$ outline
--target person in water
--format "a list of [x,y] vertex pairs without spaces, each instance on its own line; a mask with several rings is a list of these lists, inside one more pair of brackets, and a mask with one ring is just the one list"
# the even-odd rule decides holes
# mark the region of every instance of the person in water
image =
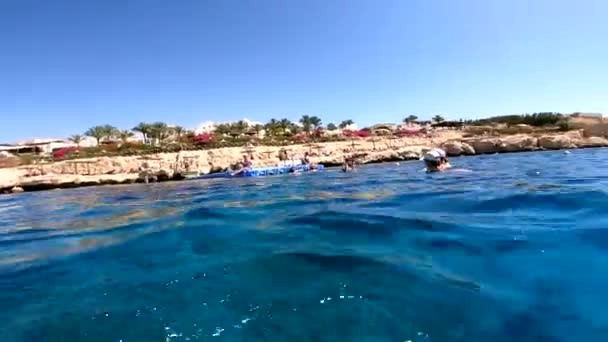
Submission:
[[278,156],[279,160],[279,165],[287,165],[287,163],[289,159],[287,151],[285,149],[281,149],[279,152]]
[[445,170],[451,167],[445,151],[439,148],[435,148],[426,153],[422,158],[425,164],[427,172],[440,172]]
[[310,171],[316,171],[316,166],[311,160],[309,152],[305,152],[303,159],[302,157],[301,163],[302,165],[306,165],[310,167]]
[[304,156],[301,161],[302,164],[305,165],[310,165],[311,163],[309,152],[305,152],[304,155]]
[[354,171],[355,167],[353,158],[345,158],[344,163],[342,168],[342,172],[350,172]]
[[242,162],[238,162],[235,164],[234,171],[231,175],[234,176],[238,175],[249,169],[253,167],[253,164],[250,158],[246,155],[243,156],[243,160]]
[[244,155],[243,158],[243,167],[245,168],[249,168],[253,167],[253,163],[250,157],[246,155]]

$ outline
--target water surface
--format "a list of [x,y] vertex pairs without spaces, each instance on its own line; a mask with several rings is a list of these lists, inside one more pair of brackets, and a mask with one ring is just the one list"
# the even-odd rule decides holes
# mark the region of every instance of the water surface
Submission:
[[553,341],[606,341],[608,334],[608,162],[608,149],[572,151],[479,156],[453,159],[453,165],[474,171],[426,175],[419,162],[365,166],[350,175],[331,170],[314,174],[253,179],[215,180],[57,190],[0,197],[0,315],[1,341],[184,341],[204,340],[231,341]]

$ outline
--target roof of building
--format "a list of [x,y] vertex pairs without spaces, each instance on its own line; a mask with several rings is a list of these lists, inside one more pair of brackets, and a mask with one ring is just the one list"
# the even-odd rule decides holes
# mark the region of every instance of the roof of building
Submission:
[[13,144],[14,146],[33,145],[43,145],[51,143],[64,143],[69,142],[65,139],[59,138],[35,138],[31,139],[17,142]]

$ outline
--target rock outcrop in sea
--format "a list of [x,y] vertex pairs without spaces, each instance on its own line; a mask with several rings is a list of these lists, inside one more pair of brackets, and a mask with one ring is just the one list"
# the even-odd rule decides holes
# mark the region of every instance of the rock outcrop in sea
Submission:
[[345,156],[354,156],[359,163],[371,163],[417,159],[426,151],[434,147],[443,147],[450,156],[580,148],[608,146],[608,140],[600,137],[585,137],[582,131],[572,131],[567,133],[538,135],[530,134],[519,134],[496,137],[490,136],[481,136],[464,138],[459,134],[445,134],[438,138],[377,138],[373,140],[347,141],[327,143],[294,145],[285,147],[259,146],[249,150],[242,148],[222,148],[209,150],[187,151],[140,156],[104,157],[63,161],[0,169],[0,191],[4,193],[95,185],[161,181],[173,179],[180,179],[189,174],[204,174],[226,170],[244,155],[249,153],[253,158],[256,166],[270,166],[279,164],[278,154],[282,147],[297,159],[307,152],[312,153],[314,161],[330,166],[342,165]]

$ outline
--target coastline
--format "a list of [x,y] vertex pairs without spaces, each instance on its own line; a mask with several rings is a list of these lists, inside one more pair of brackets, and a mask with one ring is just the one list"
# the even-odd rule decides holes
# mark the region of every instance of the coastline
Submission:
[[400,161],[417,159],[427,150],[436,147],[444,148],[449,156],[471,155],[601,147],[608,147],[608,140],[601,137],[585,137],[582,130],[551,134],[521,134],[498,136],[483,136],[463,137],[461,133],[447,132],[435,138],[383,138],[325,143],[292,145],[283,147],[271,146],[258,146],[249,150],[245,148],[224,148],[135,156],[100,157],[96,158],[70,160],[0,169],[0,193],[8,193],[111,184],[125,184],[143,182],[147,179],[153,181],[179,180],[190,174],[206,174],[223,171],[245,154],[252,154],[256,166],[270,166],[279,164],[278,152],[283,148],[296,156],[309,152],[313,155],[313,161],[328,166],[341,165],[345,156],[355,156],[359,164]]

